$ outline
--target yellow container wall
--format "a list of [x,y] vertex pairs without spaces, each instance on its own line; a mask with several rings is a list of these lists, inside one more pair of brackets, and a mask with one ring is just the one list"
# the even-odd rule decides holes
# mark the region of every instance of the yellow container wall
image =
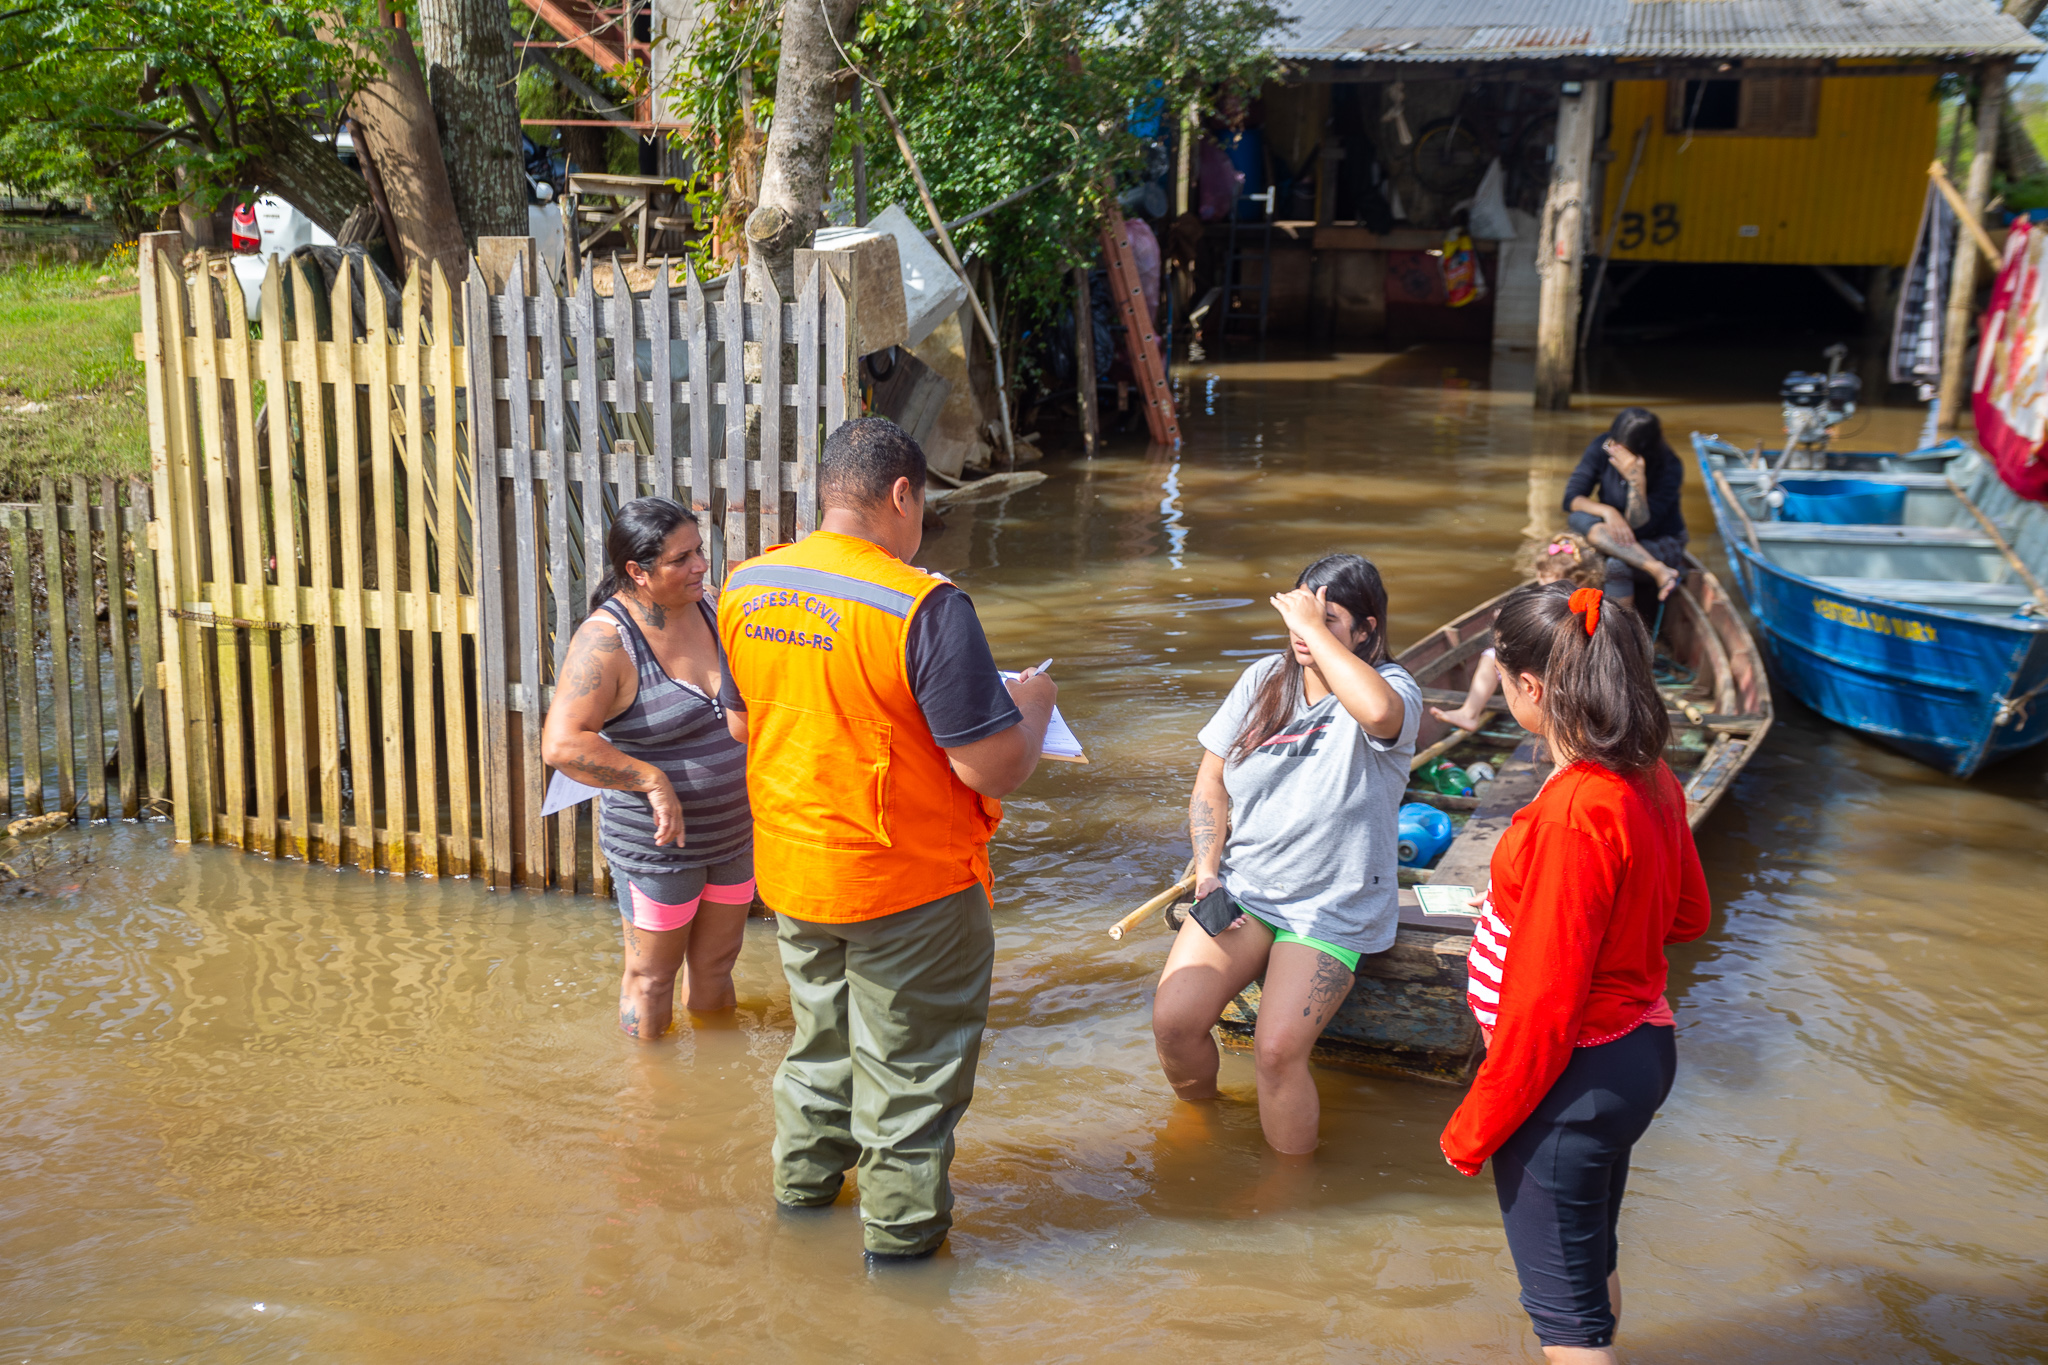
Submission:
[[1618,260],[1724,263],[1904,265],[1909,257],[1926,190],[1926,168],[1935,155],[1938,111],[1930,76],[1823,78],[1815,137],[1696,135],[1690,140],[1665,132],[1666,81],[1616,82],[1602,230],[1615,219],[1634,139],[1646,116],[1652,126],[1625,211],[1642,215],[1641,229],[1625,222],[1613,256]]

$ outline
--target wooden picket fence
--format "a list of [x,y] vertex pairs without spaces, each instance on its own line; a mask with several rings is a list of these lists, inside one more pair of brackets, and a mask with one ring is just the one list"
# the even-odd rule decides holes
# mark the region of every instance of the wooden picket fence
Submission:
[[475,876],[492,884],[609,890],[587,805],[543,818],[542,720],[616,508],[640,495],[674,496],[700,510],[717,573],[723,564],[813,528],[821,435],[858,409],[848,304],[838,280],[818,269],[786,303],[763,278],[750,302],[739,274],[634,298],[615,263],[610,297],[599,296],[590,265],[567,297],[536,267],[531,239],[485,239],[463,286],[415,271],[392,299],[374,271],[348,266],[324,281],[303,262],[265,274],[259,327],[252,333],[233,287],[211,272],[183,277],[167,234],[142,239],[143,350],[148,370],[171,801],[177,837],[383,872]]
[[168,774],[163,698],[155,683],[160,656],[156,599],[155,565],[146,545],[150,490],[140,481],[71,477],[62,484],[43,478],[38,502],[0,504],[0,584],[5,584],[5,618],[0,631],[0,817],[37,816],[62,811],[81,819],[138,818],[163,805]]

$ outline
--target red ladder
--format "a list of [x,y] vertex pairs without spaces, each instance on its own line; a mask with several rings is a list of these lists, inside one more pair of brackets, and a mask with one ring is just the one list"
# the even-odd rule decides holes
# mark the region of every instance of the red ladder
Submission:
[[1129,358],[1137,381],[1152,441],[1175,448],[1181,445],[1181,435],[1159,337],[1155,333],[1125,221],[1113,201],[1105,207],[1106,220],[1100,234],[1111,289],[1124,324]]

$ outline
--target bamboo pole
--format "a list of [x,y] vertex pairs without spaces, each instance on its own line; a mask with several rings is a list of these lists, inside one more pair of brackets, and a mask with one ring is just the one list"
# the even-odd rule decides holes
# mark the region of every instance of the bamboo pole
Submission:
[[1120,940],[1127,932],[1141,924],[1148,915],[1169,905],[1181,895],[1191,890],[1197,883],[1194,860],[1191,859],[1181,878],[1164,891],[1148,900],[1121,919],[1107,931],[1111,940]]
[[2048,613],[2048,591],[2014,550],[2000,530],[1982,509],[1951,476],[1945,475],[1948,486],[1952,492],[1977,521],[2018,574],[2033,596],[2038,607]]
[[1097,368],[1094,347],[1092,297],[1087,264],[1079,264],[1072,271],[1075,287],[1075,348],[1078,407],[1085,454],[1090,457],[1097,455],[1100,442],[1100,427],[1097,409]]
[[1938,159],[1930,164],[1928,175],[1970,235],[1988,265],[1995,267],[2000,263],[2000,253],[1977,217],[1971,215],[1961,192],[1956,189],[1943,163]]
[[[1952,430],[1961,426],[1969,384],[1965,363],[1969,326],[1977,280],[1978,254],[1968,251],[1956,252],[1944,326],[1939,395],[1940,426]],[[1966,225],[1979,220],[1989,193],[1994,166],[2001,107],[2004,101],[2007,64],[1993,61],[1979,69],[1982,87],[1976,117],[1976,143],[1962,208],[1957,211]]]

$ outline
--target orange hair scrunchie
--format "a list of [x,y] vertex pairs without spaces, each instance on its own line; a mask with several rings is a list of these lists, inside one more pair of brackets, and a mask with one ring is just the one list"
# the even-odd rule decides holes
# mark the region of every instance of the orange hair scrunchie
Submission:
[[1584,613],[1586,630],[1589,637],[1593,636],[1597,627],[1603,596],[1602,590],[1594,588],[1581,588],[1574,591],[1568,600],[1568,609],[1574,614]]

